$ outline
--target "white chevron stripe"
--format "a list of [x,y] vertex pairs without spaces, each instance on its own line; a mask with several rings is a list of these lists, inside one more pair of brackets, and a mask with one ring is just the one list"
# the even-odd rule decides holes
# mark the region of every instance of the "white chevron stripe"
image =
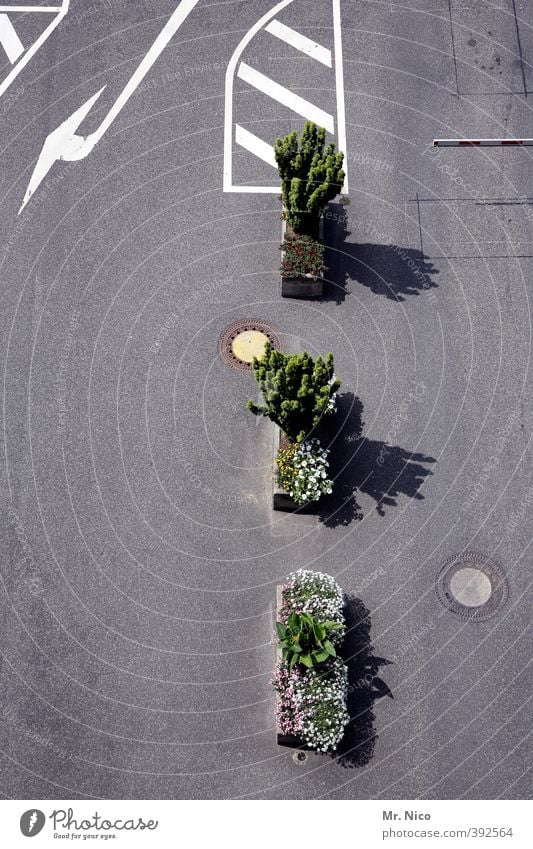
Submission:
[[[344,97],[340,0],[325,0],[327,6],[331,2],[333,17],[333,45],[331,51],[281,22],[277,17],[296,0],[278,0],[272,8],[259,18],[240,41],[234,51],[228,64],[225,79],[223,183],[223,192],[271,194],[279,193],[279,185],[253,185],[249,182],[242,184],[233,182],[233,152],[238,145],[273,166],[271,149],[264,141],[234,122],[235,81],[238,77],[263,94],[283,105],[287,109],[324,127],[333,135],[337,135],[337,148],[346,155],[346,125]],[[243,53],[260,31],[267,32],[329,68],[334,72],[336,110],[332,115],[251,67],[242,61]],[[247,93],[239,86],[239,100],[252,97],[253,91]],[[343,190],[344,195],[348,192],[347,159],[344,164],[346,175]],[[309,90],[313,88],[313,66],[310,65]],[[279,122],[286,120],[280,111]],[[257,98],[257,103],[261,104],[263,98]],[[329,97],[327,105],[332,103]]]
[[249,66],[242,61],[238,69],[237,76],[241,79],[273,99],[305,118],[324,128],[333,135],[334,132],[334,121],[333,116],[283,86]]
[[37,52],[59,25],[69,11],[70,0],[63,0],[61,6],[54,7],[20,6],[12,6],[0,5],[0,12],[9,11],[48,12],[52,13],[52,19],[48,25],[40,35],[23,53],[7,75],[0,83],[0,98],[23,70]]
[[11,64],[14,64],[24,51],[24,47],[11,22],[7,14],[2,13],[0,16],[0,43],[4,49]]
[[273,147],[261,139],[238,124],[236,124],[236,128],[235,137],[236,143],[275,168],[277,168],[277,164],[274,156]]
[[332,56],[330,50],[313,41],[297,31],[274,19],[265,28],[266,31],[300,51],[320,62],[328,67],[332,68]]

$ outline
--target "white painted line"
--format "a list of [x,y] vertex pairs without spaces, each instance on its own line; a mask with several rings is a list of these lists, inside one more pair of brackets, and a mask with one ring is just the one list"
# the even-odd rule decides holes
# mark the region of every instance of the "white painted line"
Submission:
[[241,126],[236,124],[235,140],[237,144],[244,148],[276,169],[277,165],[274,155],[273,147],[258,137]]
[[342,32],[340,6],[340,0],[332,0],[333,4],[333,18],[334,40],[335,62],[335,74],[337,109],[337,127],[338,149],[344,153],[344,160],[343,164],[345,172],[345,177],[344,184],[341,190],[341,194],[348,194],[349,189],[348,182],[348,174],[346,132],[343,64],[342,41]]
[[307,37],[282,23],[274,18],[265,28],[266,31],[300,51],[320,62],[328,67],[332,68],[332,56],[330,50],[313,41]]
[[47,12],[56,13],[62,11],[62,7],[42,6],[16,6],[0,5],[0,12]]
[[0,14],[0,44],[4,49],[11,64],[14,64],[24,51],[24,47],[7,14]]
[[103,91],[105,86],[70,116],[46,138],[26,192],[19,214],[56,161],[78,161],[88,156],[122,110],[182,24],[197,5],[200,0],[182,0],[163,28],[98,128],[86,137],[76,134],[77,129]]
[[280,195],[281,190],[278,182],[278,185],[270,186],[242,185],[231,185],[227,188],[223,189],[225,193],[244,193],[275,194]]
[[237,76],[269,97],[275,100],[305,118],[314,122],[319,126],[324,128],[330,133],[334,134],[334,120],[333,116],[271,79],[242,61],[238,69]]
[[[228,64],[225,80],[225,100],[224,133],[223,178],[223,192],[240,190],[234,187],[232,181],[232,169],[233,135],[232,129],[233,115],[233,92],[234,76],[237,64],[244,49],[264,25],[283,9],[289,5],[295,0],[280,0],[280,2],[267,12],[251,27],[238,44]],[[268,191],[279,191],[279,187],[268,187]],[[253,191],[252,186],[248,189],[242,191]]]
[[[0,85],[0,98],[5,92],[14,80],[44,43],[67,14],[69,10],[70,0],[63,0],[61,7],[57,10],[57,14],[49,25],[30,47],[26,51],[4,80]],[[28,11],[32,12],[51,11],[50,7],[29,7],[25,10],[18,6],[18,10]]]

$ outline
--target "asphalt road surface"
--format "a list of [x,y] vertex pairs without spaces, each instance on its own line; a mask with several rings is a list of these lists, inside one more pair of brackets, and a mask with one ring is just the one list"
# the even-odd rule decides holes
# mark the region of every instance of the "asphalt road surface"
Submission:
[[[0,471],[1,665],[1,793],[7,798],[523,798],[529,794],[530,601],[532,481],[531,282],[533,266],[533,148],[433,149],[433,137],[533,136],[533,8],[521,0],[339,0],[258,1],[192,3],[179,23],[171,0],[72,0],[66,15],[0,96],[0,232],[3,419]],[[372,652],[390,661],[351,694],[373,710],[352,719],[353,748],[342,762],[313,754],[302,766],[276,744],[271,669],[275,587],[291,570],[302,567],[330,572],[370,615]],[[269,501],[271,436],[268,424],[244,410],[256,390],[251,374],[231,369],[218,358],[217,337],[231,321],[258,317],[278,329],[286,351],[333,352],[343,383],[341,405],[332,434],[337,494],[317,517],[273,513]],[[327,226],[329,278],[321,301],[281,300],[279,288],[280,203],[267,149],[274,139],[318,115],[347,152],[349,205],[334,204]],[[483,622],[467,621],[441,605],[434,586],[443,563],[464,551],[477,552],[501,568],[509,587],[507,601]],[[12,12],[0,27],[0,62],[4,81],[39,37],[53,12]],[[105,86],[84,115],[68,120]]]

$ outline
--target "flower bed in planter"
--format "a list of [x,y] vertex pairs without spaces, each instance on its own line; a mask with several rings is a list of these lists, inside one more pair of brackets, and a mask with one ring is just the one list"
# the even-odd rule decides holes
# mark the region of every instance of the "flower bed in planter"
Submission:
[[[295,234],[287,223],[283,211],[282,216],[282,233],[281,256],[282,261],[281,288],[282,297],[301,298],[308,298],[321,297],[323,294],[325,265],[319,260],[323,258],[324,236],[324,219],[321,215],[318,224],[318,242],[307,237]],[[284,246],[287,240],[302,240],[302,253],[314,253],[307,244],[309,240],[318,245],[318,249],[315,253],[319,255],[311,258],[310,266],[313,270],[312,273],[303,273],[296,276],[286,276],[282,271],[287,264]]]
[[[276,711],[277,739],[279,745],[313,750],[319,752],[332,752],[336,750],[344,734],[344,730],[349,720],[347,708],[347,666],[335,653],[344,638],[345,626],[343,611],[343,592],[332,577],[323,573],[300,570],[290,575],[286,584],[277,588],[276,610],[278,638],[290,621],[291,614],[309,614],[315,622],[333,628],[328,651],[333,647],[333,654],[328,654],[327,658],[309,666],[310,659],[305,654],[306,663],[295,662],[293,666],[278,645],[276,667],[272,683],[277,695]],[[313,652],[316,658],[321,658],[325,653]]]
[[290,442],[277,425],[273,424],[273,443],[274,467],[272,481],[272,506],[276,511],[311,513],[317,510],[322,494],[331,494],[333,483],[327,477],[328,457],[329,451],[321,448],[317,438],[296,445]]
[[309,435],[314,434],[324,418],[334,413],[336,405],[336,395],[341,384],[335,373],[333,354],[329,353],[324,357],[313,358],[305,351],[301,354],[287,354],[275,349],[267,341],[262,358],[253,358],[252,370],[261,392],[263,403],[259,404],[251,400],[247,401],[247,407],[254,415],[266,417],[276,426],[272,428],[275,465],[273,500],[274,509],[292,511],[314,509],[322,494],[332,492],[333,483],[327,479],[328,456],[329,450],[322,448],[318,439]]

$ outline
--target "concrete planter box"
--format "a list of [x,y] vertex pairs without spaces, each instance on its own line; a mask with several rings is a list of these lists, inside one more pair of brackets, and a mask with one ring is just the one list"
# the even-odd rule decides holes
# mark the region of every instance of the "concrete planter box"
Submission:
[[[281,293],[282,297],[293,298],[313,298],[322,297],[324,288],[324,279],[322,273],[319,277],[315,278],[309,275],[295,278],[290,278],[281,276]],[[324,219],[322,215],[319,220],[319,230],[318,239],[323,245],[324,239]],[[287,230],[287,224],[284,217],[282,220],[282,244]],[[281,253],[282,262],[284,252],[282,248]]]
[[315,501],[302,505],[297,504],[288,493],[285,492],[278,487],[276,474],[277,468],[275,461],[279,450],[283,445],[284,439],[280,429],[275,423],[271,423],[272,429],[273,470],[272,479],[272,505],[274,510],[288,512],[311,513],[316,513],[320,501]]
[[[310,747],[304,742],[295,736],[284,734],[278,726],[276,727],[277,741],[278,745],[286,748],[299,749],[310,751]],[[282,604],[282,585],[278,585],[276,588],[276,622],[279,618],[279,614]],[[282,652],[276,645],[276,664],[280,662],[282,658]]]

